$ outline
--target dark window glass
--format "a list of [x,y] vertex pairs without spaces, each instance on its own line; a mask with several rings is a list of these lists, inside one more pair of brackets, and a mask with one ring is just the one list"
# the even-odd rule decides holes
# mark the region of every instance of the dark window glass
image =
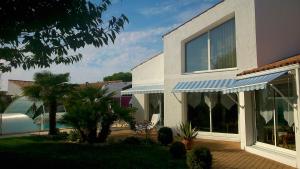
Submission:
[[210,57],[211,65],[211,69],[219,69],[236,67],[236,51],[235,30],[235,21],[236,20],[232,19],[214,29],[210,31],[210,43],[211,59]]
[[[238,109],[237,104],[230,99],[227,95],[219,93],[211,93],[211,104],[212,110],[211,108],[212,118],[212,131],[214,132],[227,133],[232,133],[237,134],[238,132]],[[234,94],[230,94],[233,99],[237,100],[237,96]]]
[[204,70],[208,70],[208,37],[207,33],[204,34],[191,41],[186,44],[185,55],[185,60],[186,64],[185,67],[185,71],[188,72]]

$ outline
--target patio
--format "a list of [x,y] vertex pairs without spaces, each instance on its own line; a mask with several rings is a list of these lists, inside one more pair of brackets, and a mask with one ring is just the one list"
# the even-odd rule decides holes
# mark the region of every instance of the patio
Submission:
[[[199,144],[209,148],[212,152],[213,156],[213,169],[294,169],[294,168],[272,160],[253,154],[247,152],[240,149],[240,143],[238,142],[220,141],[210,140],[198,139],[195,144]],[[134,135],[133,131],[127,130],[116,130],[112,132],[112,137],[125,137],[129,135]],[[157,135],[152,135],[152,138],[155,139]]]

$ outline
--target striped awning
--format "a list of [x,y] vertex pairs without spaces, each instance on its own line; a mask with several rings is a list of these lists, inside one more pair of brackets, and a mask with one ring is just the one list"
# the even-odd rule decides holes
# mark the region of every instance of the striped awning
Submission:
[[234,80],[232,79],[224,79],[220,80],[214,80],[198,81],[194,81],[180,82],[174,87],[173,92],[177,93],[180,92],[217,92],[222,91],[226,88],[231,87],[234,82]]
[[122,95],[135,94],[139,94],[156,93],[163,93],[164,91],[164,86],[162,85],[141,85],[139,86],[133,86],[132,88],[122,91],[121,92]]
[[265,89],[268,83],[277,78],[287,73],[287,71],[281,71],[283,72],[279,72],[268,74],[257,76],[240,79],[236,80],[232,86],[224,90],[223,93],[230,93],[247,91],[251,91],[256,90]]

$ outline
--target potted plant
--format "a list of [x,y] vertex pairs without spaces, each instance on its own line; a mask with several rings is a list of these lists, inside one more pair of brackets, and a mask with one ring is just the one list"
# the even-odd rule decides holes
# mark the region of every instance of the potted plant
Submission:
[[178,131],[177,136],[181,138],[183,140],[181,140],[182,142],[185,146],[187,150],[190,150],[193,144],[193,142],[196,137],[198,133],[196,129],[192,127],[191,123],[181,123],[179,127],[178,126]]

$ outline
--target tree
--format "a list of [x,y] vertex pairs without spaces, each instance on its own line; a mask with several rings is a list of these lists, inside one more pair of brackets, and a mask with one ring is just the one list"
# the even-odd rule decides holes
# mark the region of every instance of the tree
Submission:
[[113,75],[104,77],[103,80],[106,81],[111,81],[122,80],[124,82],[131,82],[132,80],[132,74],[129,72],[120,72],[118,73],[114,73]]
[[117,35],[128,21],[127,17],[122,14],[118,17],[113,16],[109,19],[104,20],[103,16],[111,4],[110,0],[99,0],[98,4],[90,2],[89,0],[3,0],[0,4],[0,58],[2,61],[0,64],[0,71],[4,72],[11,71],[12,68],[22,67],[24,69],[39,67],[50,67],[51,64],[69,64],[80,61],[82,57],[81,53],[76,53],[77,50],[87,45],[91,45],[95,47],[99,47],[115,41]]
[[[61,122],[69,125],[73,127],[78,130],[81,136],[82,141],[86,141],[90,143],[99,142],[105,142],[107,137],[110,133],[110,130],[112,123],[118,119],[122,119],[130,123],[133,119],[132,114],[135,109],[128,108],[124,108],[120,107],[117,103],[115,103],[112,97],[115,93],[108,93],[106,89],[97,88],[88,86],[89,87],[79,88],[73,92],[66,98],[64,102],[66,107],[67,113],[63,117]],[[96,132],[99,130],[99,133]]]
[[69,79],[69,73],[61,74],[53,74],[50,72],[46,71],[44,72],[36,73],[34,76],[34,83],[30,86],[24,87],[23,90],[24,95],[25,95],[33,99],[39,100],[43,101],[44,105],[48,107],[49,113],[49,135],[53,135],[57,134],[56,127],[56,115],[58,103],[62,100],[63,96],[64,96],[72,90],[74,86],[69,84],[68,85]]

